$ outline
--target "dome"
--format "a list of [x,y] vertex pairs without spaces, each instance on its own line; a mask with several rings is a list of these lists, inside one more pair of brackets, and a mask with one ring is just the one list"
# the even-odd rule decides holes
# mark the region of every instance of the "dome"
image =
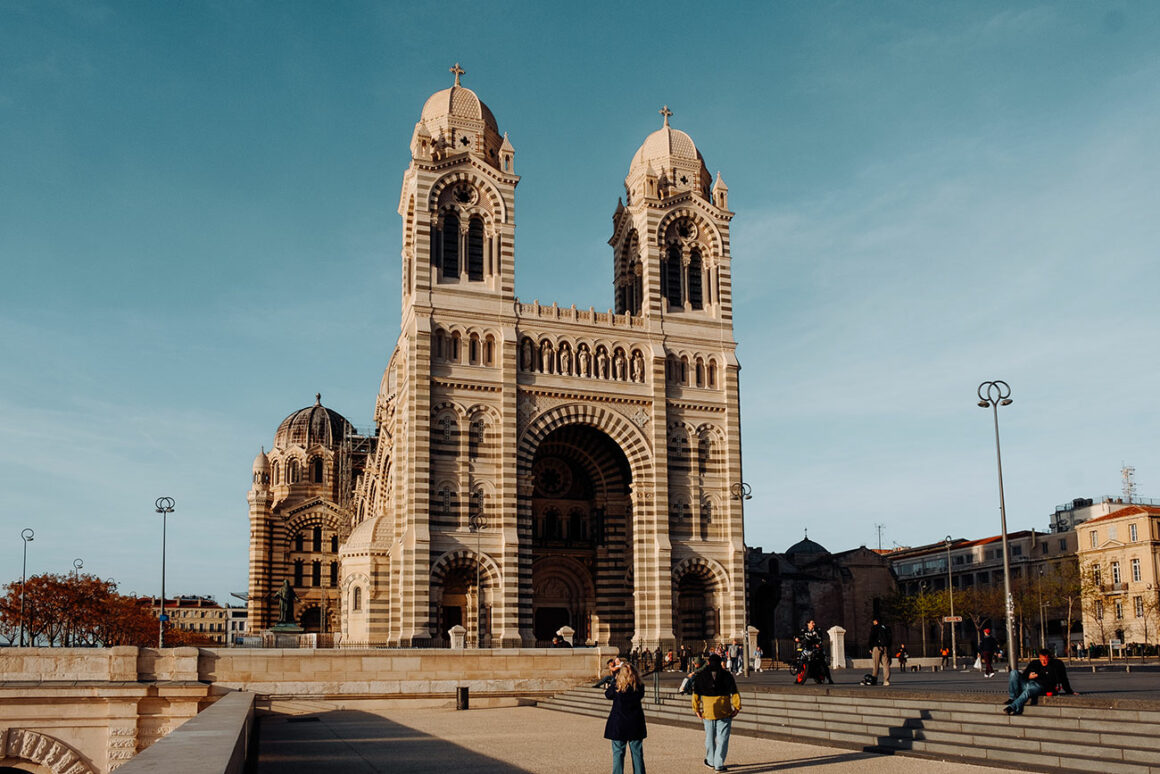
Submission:
[[441,124],[449,117],[465,119],[484,122],[485,127],[498,134],[498,125],[491,111],[471,89],[456,85],[450,88],[439,91],[427,99],[422,111],[421,120],[429,128]]
[[253,464],[253,471],[255,474],[262,473],[268,473],[270,467],[269,460],[263,448],[255,458]]
[[830,553],[822,546],[806,537],[789,548],[785,553],[786,558],[792,561],[798,558],[809,559]]
[[284,448],[295,444],[307,447],[318,445],[333,447],[343,440],[345,434],[354,434],[354,428],[345,418],[336,412],[321,405],[320,394],[316,394],[315,404],[295,412],[284,419],[277,430],[274,443],[276,448]]
[[649,135],[634,156],[630,168],[630,174],[638,169],[643,170],[650,165],[657,169],[666,169],[672,166],[670,159],[677,159],[695,163],[703,160],[690,135],[680,130],[672,129],[666,122],[665,126]]
[[384,550],[390,547],[392,536],[392,522],[378,515],[367,519],[356,526],[344,542],[340,552],[344,556],[376,550]]

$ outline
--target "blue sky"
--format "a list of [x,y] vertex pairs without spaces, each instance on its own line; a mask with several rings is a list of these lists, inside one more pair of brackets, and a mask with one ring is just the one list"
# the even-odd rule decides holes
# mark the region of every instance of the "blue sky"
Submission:
[[875,544],[881,522],[884,546],[998,532],[993,426],[973,395],[982,379],[1007,379],[1016,399],[1000,416],[1011,528],[1043,528],[1057,503],[1118,492],[1120,464],[1135,465],[1140,495],[1160,497],[1159,386],[1160,193],[1160,6],[1149,2],[1063,3],[788,2],[727,4],[715,13],[703,3],[483,3],[65,2],[0,0],[0,493],[0,577],[19,576],[21,527],[34,527],[29,572],[68,569],[75,557],[128,592],[158,591],[160,531],[152,500],[173,495],[167,590],[227,596],[246,587],[249,463],[285,415],[312,402],[314,392],[360,427],[369,424],[378,382],[398,332],[400,221],[395,211],[412,128],[428,95],[449,85],[456,60],[517,148],[517,294],[524,300],[611,306],[610,221],[630,158],[666,105],[730,186],[746,477],[755,488],[747,513],[748,543],[784,551],[803,530],[832,550]]

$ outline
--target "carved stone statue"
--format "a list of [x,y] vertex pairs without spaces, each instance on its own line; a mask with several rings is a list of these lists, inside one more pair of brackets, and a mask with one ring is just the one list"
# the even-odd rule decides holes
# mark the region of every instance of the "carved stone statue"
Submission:
[[633,357],[631,367],[632,381],[637,382],[644,382],[644,366],[643,359],[640,353],[636,352]]
[[541,345],[540,351],[541,359],[541,372],[550,374],[554,372],[554,353],[553,348],[550,342],[545,340]]
[[583,377],[591,377],[591,356],[586,346],[582,346],[578,353],[578,358],[580,374],[579,375]]
[[562,346],[560,352],[560,373],[564,375],[571,375],[572,363],[572,356],[570,348],[567,346]]
[[294,624],[293,606],[298,597],[291,587],[288,579],[285,579],[282,586],[273,596],[278,600],[279,606],[279,613],[278,624]]
[[608,378],[608,357],[604,349],[602,348],[597,350],[596,361],[596,374],[597,378],[606,379]]
[[623,382],[626,378],[626,370],[627,364],[626,359],[623,353],[619,351],[615,354],[614,363],[614,378]]
[[523,343],[521,351],[521,369],[526,372],[529,372],[533,370],[533,352],[531,343],[527,339]]

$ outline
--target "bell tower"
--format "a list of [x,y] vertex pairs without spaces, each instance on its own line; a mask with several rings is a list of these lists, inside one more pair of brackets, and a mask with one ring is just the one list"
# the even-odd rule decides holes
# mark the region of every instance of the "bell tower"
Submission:
[[729,225],[733,213],[728,210],[727,189],[719,174],[715,183],[689,134],[671,127],[672,112],[666,105],[659,111],[663,118],[663,127],[648,136],[634,156],[625,183],[626,198],[619,203],[613,218],[614,281],[617,312],[654,317],[672,316],[688,322],[702,321],[731,324]]
[[514,148],[506,135],[501,135],[492,112],[473,91],[460,84],[465,72],[457,63],[450,70],[454,77],[453,85],[432,95],[426,102],[411,139],[411,162],[404,175],[398,210],[403,219],[402,288],[405,327],[408,307],[454,308],[470,297],[514,301],[513,241],[514,237],[514,194],[519,178],[514,171]]

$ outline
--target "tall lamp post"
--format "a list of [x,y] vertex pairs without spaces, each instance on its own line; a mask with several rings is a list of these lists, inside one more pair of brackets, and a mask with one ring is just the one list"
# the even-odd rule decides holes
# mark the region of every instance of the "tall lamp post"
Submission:
[[1016,666],[1013,638],[1015,634],[1013,600],[1011,589],[1009,549],[1006,522],[997,408],[1000,406],[1006,406],[1012,403],[1010,387],[1006,382],[999,380],[981,382],[977,391],[979,399],[978,405],[982,408],[992,408],[993,412],[995,432],[1001,519],[1001,531],[1003,554],[1003,567],[1007,640],[1007,651],[1009,670],[1015,672]]
[[947,551],[947,571],[948,577],[947,586],[949,598],[950,616],[951,620],[950,623],[952,646],[952,671],[957,668],[957,645],[956,640],[953,589],[953,580],[951,564],[951,553],[952,535],[947,535],[945,540]]
[[[752,488],[747,482],[736,482],[729,487],[732,499],[741,503],[742,515],[742,523],[744,523],[744,502],[752,498]],[[751,655],[749,647],[748,629],[743,633],[742,644],[742,656],[744,667],[744,675],[749,677],[751,665]],[[745,609],[748,610],[748,599],[747,574],[743,567],[743,581],[745,585]]]
[[167,617],[165,613],[165,579],[166,557],[166,537],[167,515],[173,512],[175,503],[174,499],[170,497],[159,497],[155,502],[155,511],[163,516],[163,527],[161,563],[161,591],[159,621],[159,631],[158,648],[164,648],[164,634]]
[[23,555],[22,572],[21,595],[20,621],[19,640],[19,647],[24,647],[25,633],[25,600],[26,578],[27,552],[27,546],[34,538],[34,531],[30,528],[25,528],[21,533],[23,544]]
[[1040,564],[1039,571],[1039,581],[1037,585],[1039,614],[1040,632],[1040,648],[1046,648],[1045,626],[1044,615],[1044,609],[1042,593],[1042,586],[1044,575],[1044,567]]
[[[80,557],[73,560],[73,579],[74,585],[73,594],[78,594],[79,569],[83,568],[83,561]],[[75,646],[75,618],[70,615],[70,625],[67,631],[67,645]]]
[[482,591],[480,586],[482,557],[481,550],[481,532],[484,525],[484,519],[481,510],[477,510],[474,504],[470,508],[468,523],[470,531],[474,532],[476,536],[475,585],[476,605],[475,603],[476,648],[482,648],[483,639],[482,602]]

